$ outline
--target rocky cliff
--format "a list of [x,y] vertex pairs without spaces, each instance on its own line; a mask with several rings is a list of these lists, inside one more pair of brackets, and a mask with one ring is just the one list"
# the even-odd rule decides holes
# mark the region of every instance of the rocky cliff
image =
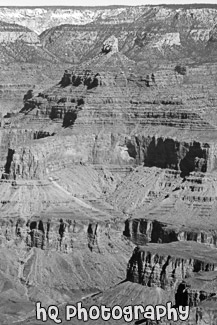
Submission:
[[[108,10],[92,18],[92,22],[86,21],[86,25],[66,21],[64,26],[54,27],[42,33],[40,38],[46,47],[57,55],[72,62],[76,62],[82,58],[85,59],[92,55],[96,54],[103,39],[107,38],[112,34],[119,38],[121,52],[138,61],[146,61],[146,58],[149,54],[149,61],[154,62],[164,59],[182,60],[192,55],[196,51],[198,56],[202,58],[205,54],[214,55],[213,51],[215,47],[214,42],[215,24],[216,8],[189,8],[188,6],[180,8],[170,7],[165,8],[160,6],[156,7],[141,6],[136,8],[132,7]],[[79,46],[81,38],[83,42],[82,48]],[[63,41],[65,46],[63,52],[61,48]]]
[[[0,274],[2,283],[6,283],[1,292],[4,298],[1,303],[1,318],[7,322],[21,320],[34,314],[34,301],[43,299],[43,303],[60,304],[67,300],[79,300],[84,296],[92,294],[119,282],[125,277],[126,265],[131,253],[133,246],[122,234],[123,226],[121,214],[113,209],[113,207],[98,198],[106,191],[110,191],[115,184],[115,178],[106,170],[96,171],[89,167],[79,165],[70,170],[63,167],[54,169],[48,180],[26,181],[19,179],[15,181],[1,180],[1,203],[0,242],[1,256],[7,255],[5,275],[10,281],[9,288],[5,278]],[[22,300],[20,311],[10,315],[10,300],[12,296],[16,305]],[[14,262],[10,264],[9,255]]]
[[146,246],[136,247],[128,265],[127,280],[147,286],[156,286],[165,289],[175,289],[178,283],[182,282],[182,280],[191,276],[193,272],[206,271],[212,271],[216,270],[215,250],[207,247],[203,245],[192,242],[184,242],[186,243],[156,244],[150,244]]
[[163,243],[168,243],[174,241],[194,241],[208,245],[214,247],[216,247],[217,238],[216,229],[204,229],[200,229],[195,226],[195,227],[190,228],[185,225],[173,225],[168,223],[164,223],[156,220],[144,219],[127,219],[125,223],[125,229],[123,234],[128,238],[134,243],[138,245],[143,245],[148,242]]
[[[26,161],[36,154],[39,147],[42,158],[36,160],[41,164],[40,168],[44,174],[49,159],[53,159],[52,149],[56,154],[56,148],[65,151],[61,156],[70,155],[72,160],[97,164],[130,165],[134,166],[142,164],[149,167],[154,166],[162,168],[169,168],[181,171],[181,177],[188,176],[190,172],[195,171],[207,172],[215,169],[216,162],[215,155],[215,139],[217,135],[215,126],[201,117],[195,106],[195,112],[190,113],[187,103],[178,100],[164,101],[163,87],[167,84],[168,88],[172,79],[168,79],[162,86],[158,73],[149,73],[144,79],[136,63],[117,51],[118,45],[114,45],[115,50],[102,48],[98,55],[75,71],[66,71],[57,86],[52,88],[47,92],[43,93],[44,105],[40,96],[34,99],[33,108],[38,106],[42,118],[47,116],[62,123],[62,127],[72,127],[71,135],[66,131],[63,138],[46,141],[45,146],[49,145],[49,151],[40,147],[40,143],[35,142],[34,147],[29,148],[28,158],[23,157],[23,148],[16,148],[20,161]],[[174,79],[169,92],[175,92],[179,83],[176,77],[176,72],[171,70],[171,75]],[[156,90],[160,88],[163,93],[159,92],[156,100]],[[35,170],[31,171],[36,177],[38,172]],[[72,152],[71,141],[73,136],[73,148]],[[164,69],[160,71],[166,75]],[[135,73],[131,74],[134,68]]]
[[[52,53],[63,60],[70,62],[79,62],[81,58],[86,59],[92,55],[96,54],[100,47],[103,40],[107,38],[112,34],[119,38],[120,48],[123,53],[139,61],[143,60],[149,53],[149,60],[153,61],[157,59],[183,59],[192,55],[196,52],[202,58],[206,55],[214,56],[215,46],[215,28],[216,6],[183,6],[179,7],[169,6],[150,6],[126,7],[114,6],[115,7],[80,8],[0,8],[0,19],[6,23],[22,25],[41,35],[40,36],[41,41],[46,50]],[[81,40],[83,44],[80,46]]]
[[[150,244],[146,246],[136,248],[129,262],[128,266],[127,279],[133,282],[139,283],[145,286],[154,287],[160,287],[169,291],[174,292],[173,300],[174,306],[191,306],[190,316],[187,324],[198,324],[198,322],[202,324],[207,321],[207,317],[214,320],[216,316],[214,307],[216,296],[216,268],[215,249],[205,249],[204,245],[192,243],[181,244],[175,243],[169,245],[157,244]],[[161,321],[163,325],[167,323],[166,319]]]
[[2,21],[0,23],[0,43],[13,43],[17,40],[23,41],[23,42],[31,44],[38,44],[41,42],[40,41],[36,33],[35,33],[28,28],[26,26],[26,28],[22,26],[15,24],[9,24]]
[[216,246],[216,231],[215,220],[216,196],[215,173],[202,173],[194,172],[184,179],[180,177],[180,172],[166,169],[149,168],[139,167],[119,184],[115,191],[110,197],[110,201],[117,209],[121,209],[129,218],[125,224],[125,230],[124,234],[136,243],[142,245],[148,241],[155,242],[168,242],[180,240],[191,240],[207,244],[212,246]]
[[[82,230],[78,227],[74,225],[74,232],[70,241],[70,245],[66,249],[66,244],[62,242],[62,249],[61,246],[61,241],[57,240],[54,246],[54,251],[47,249],[42,251],[41,246],[40,237],[43,231],[32,229],[29,237],[33,239],[34,245],[30,248],[24,249],[28,241],[25,244],[22,229],[18,227],[14,229],[17,233],[16,238],[16,242],[11,246],[12,234],[8,231],[6,242],[1,241],[1,258],[6,257],[5,263],[2,263],[1,270],[1,284],[2,282],[1,294],[3,298],[1,301],[1,315],[2,319],[6,324],[12,321],[20,321],[34,314],[35,308],[35,302],[39,300],[45,305],[56,304],[62,304],[65,300],[72,301],[80,300],[84,297],[98,292],[109,286],[120,282],[125,273],[125,268],[128,257],[130,253],[130,246],[120,238],[118,245],[118,231],[114,232],[114,241],[111,229],[109,243],[106,246],[104,238],[101,246],[99,237],[96,251],[91,251],[88,245],[88,228],[85,227],[84,238],[81,238]],[[16,306],[20,305],[19,311],[15,310],[11,313],[14,303]],[[61,230],[57,229],[57,238],[61,235]],[[54,233],[51,226],[49,234]],[[79,244],[75,242],[80,236]],[[105,239],[108,237],[105,231]],[[97,232],[95,240],[97,242]],[[119,255],[122,255],[121,260]]]
[[9,23],[13,23],[15,22],[36,31],[39,34],[45,30],[55,26],[66,24],[82,25],[96,21],[108,23],[111,18],[110,23],[133,22],[136,16],[141,16],[142,14],[150,9],[150,7],[136,7],[114,6],[108,7],[97,7],[93,8],[89,7],[74,7],[63,8],[59,7],[41,8],[1,8],[0,13],[0,19]]

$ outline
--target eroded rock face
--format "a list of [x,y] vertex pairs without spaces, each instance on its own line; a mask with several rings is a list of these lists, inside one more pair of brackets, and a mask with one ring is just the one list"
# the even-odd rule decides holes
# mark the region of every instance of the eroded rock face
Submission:
[[[131,243],[122,236],[123,227],[122,223],[112,211],[112,207],[94,200],[92,204],[82,197],[71,197],[68,183],[65,189],[58,185],[55,191],[49,194],[48,185],[41,183],[41,189],[38,193],[41,198],[35,206],[33,202],[37,200],[35,184],[21,185],[18,180],[13,185],[15,193],[20,187],[26,201],[30,201],[25,194],[25,186],[29,187],[30,195],[35,196],[29,208],[21,203],[23,211],[15,208],[14,213],[10,210],[10,218],[1,218],[0,227],[0,243],[1,257],[4,251],[9,257],[13,252],[14,266],[7,269],[6,275],[12,278],[17,276],[20,280],[22,289],[26,290],[23,305],[29,305],[30,312],[34,306],[29,302],[39,300],[46,304],[54,303],[58,304],[63,302],[67,299],[80,299],[84,295],[96,292],[110,285],[119,282],[121,277],[125,276],[127,262],[133,247]],[[77,178],[72,184],[77,195],[79,187],[82,192],[82,181]],[[36,214],[28,219],[28,215],[37,207],[41,216]],[[14,205],[18,204],[15,194],[11,200]],[[1,201],[2,206],[9,207],[9,202]],[[22,214],[22,218],[17,217],[18,211]],[[85,190],[91,192],[91,188],[88,189],[83,184]],[[92,188],[99,191],[96,184]],[[48,210],[44,215],[42,210]],[[96,278],[96,272],[100,274]],[[105,187],[102,180],[102,187]],[[40,204],[44,205],[40,209]]]
[[[92,163],[98,163],[102,164],[107,160],[114,164],[127,165],[133,166],[143,164],[149,167],[169,168],[181,171],[181,177],[185,177],[194,171],[203,172],[210,171],[210,168],[215,168],[216,160],[214,153],[216,149],[214,144],[210,149],[209,145],[196,142],[192,143],[182,143],[169,139],[142,137],[142,144],[137,140],[136,144],[132,145],[130,140],[126,136],[125,140],[117,134],[108,134],[97,136],[89,138],[89,145],[83,153],[82,143],[86,135],[82,134],[74,135],[74,158],[79,161],[82,155],[85,162]],[[33,158],[37,151],[38,143],[33,147],[27,149],[20,147],[16,149],[21,164],[25,161],[30,166],[29,173],[37,177],[40,168],[43,173],[46,173],[45,167],[40,165],[44,162],[38,157]],[[59,118],[63,120],[63,126],[79,125],[83,114],[79,112],[84,108],[71,108],[67,110],[63,108],[57,107],[52,110],[53,117]],[[43,159],[47,162],[52,151],[56,151],[57,146],[61,146],[61,142],[65,141],[65,147],[71,148],[70,138],[66,138],[62,140],[52,141],[49,152],[45,151]],[[37,160],[38,165],[34,167],[29,160],[31,158]],[[40,157],[42,153],[40,147]],[[32,167],[35,171],[30,171]],[[29,150],[30,154],[26,154]]]
[[[143,302],[159,304],[169,299],[178,305],[200,306],[211,299],[217,288],[199,287],[204,281],[214,283],[217,262],[216,257],[216,245],[216,211],[217,207],[216,178],[216,151],[217,127],[215,107],[217,102],[216,91],[216,77],[217,65],[212,62],[215,45],[214,11],[201,10],[200,14],[192,9],[157,8],[139,7],[114,9],[117,16],[112,18],[100,10],[90,21],[97,19],[99,26],[63,26],[47,31],[40,37],[44,48],[34,48],[32,56],[37,53],[57,61],[61,56],[64,41],[64,56],[75,63],[77,54],[82,50],[82,64],[69,69],[63,66],[55,85],[40,93],[30,94],[24,98],[25,108],[9,120],[11,124],[1,126],[3,154],[0,208],[1,218],[0,233],[2,256],[8,256],[6,267],[1,266],[2,273],[6,271],[17,302],[17,291],[30,306],[32,301],[39,300],[46,304],[61,304],[72,299],[75,293],[77,300],[90,293],[107,290],[97,302],[109,301],[116,304],[118,289],[117,283],[126,280],[120,288],[120,304],[129,303],[124,296],[136,298],[141,294]],[[9,49],[20,49],[22,43],[10,41],[2,51],[4,56]],[[205,64],[203,54],[207,44],[211,47]],[[4,303],[10,305],[12,296],[10,289]],[[31,47],[26,51],[26,42],[22,47],[27,61]],[[134,245],[133,244],[148,244],[143,247],[137,247],[130,258]],[[46,11],[38,10],[36,14],[42,18]],[[4,312],[7,316],[7,322],[15,321],[13,317]],[[193,319],[196,325],[200,316],[199,312]],[[94,57],[85,62],[87,53]],[[2,87],[2,94],[7,92],[8,87]],[[65,41],[70,36],[69,48]],[[79,48],[75,38],[79,37]],[[106,40],[102,46],[101,38]],[[148,298],[153,293],[153,300]]]
[[27,221],[23,218],[17,218],[9,221],[1,220],[0,231],[1,229],[1,247],[8,247],[17,246],[21,247],[26,246],[26,248],[35,247],[43,250],[56,251],[67,253],[72,253],[74,250],[87,248],[92,252],[102,253],[106,250],[113,252],[116,250],[112,237],[118,232],[121,239],[121,234],[122,224],[115,223],[114,221],[100,222],[94,220],[89,222],[86,220],[83,222],[76,221],[76,219],[61,219],[53,221],[50,218],[46,221],[37,216]]
[[[128,264],[127,279],[133,282],[139,283],[146,286],[156,286],[168,290],[175,289],[179,283],[186,278],[193,276],[193,272],[206,271],[211,271],[216,270],[216,259],[214,258],[216,250],[215,249],[205,248],[205,245],[187,242],[185,243],[176,243],[156,245],[152,244],[135,248],[134,252]],[[199,257],[202,251],[203,258]]]
[[36,33],[35,33],[27,28],[25,28],[22,26],[15,24],[8,24],[2,21],[1,20],[0,27],[0,43],[13,43],[18,39],[26,43],[33,44],[39,44],[40,42],[39,38]]
[[0,153],[1,151],[0,158],[0,165],[2,168],[5,164],[7,153],[8,151],[8,159],[12,158],[9,149],[15,147],[19,143],[26,143],[34,138],[34,130],[30,129],[2,129],[4,128],[0,129],[0,149],[1,147]]
[[[187,176],[193,171],[208,172],[216,168],[216,150],[215,139],[217,135],[215,127],[205,120],[197,113],[186,109],[186,104],[176,99],[165,101],[164,85],[160,85],[157,102],[155,85],[161,83],[160,77],[148,78],[133,74],[132,69],[136,68],[134,63],[119,53],[111,51],[111,56],[103,55],[96,57],[80,70],[74,72],[66,70],[59,85],[44,93],[43,98],[39,96],[28,100],[28,102],[39,110],[40,121],[46,122],[46,119],[61,120],[63,127],[73,126],[71,137],[57,138],[49,144],[49,152],[36,142],[30,149],[37,156],[38,146],[44,151],[43,158],[46,162],[60,148],[71,148],[72,138],[74,142],[73,155],[77,161],[81,160],[97,164],[110,164],[124,166],[133,166],[143,164],[149,167],[155,166],[161,168],[168,168],[180,171],[183,178]],[[178,83],[174,69],[165,85],[174,87],[174,93]],[[20,147],[16,149],[21,156],[25,149]],[[45,165],[40,158],[35,157],[39,164]],[[20,161],[28,161],[28,157],[22,157]],[[32,111],[36,116],[37,111],[29,110],[29,116]],[[162,70],[163,78],[168,74]],[[172,79],[174,86],[169,85]],[[37,175],[37,171],[35,171],[31,174]],[[41,171],[46,167],[40,166]],[[145,91],[141,93],[141,87]],[[161,109],[157,108],[160,103]]]
[[[111,35],[115,35],[119,40],[120,46],[123,53],[127,53],[132,57],[142,60],[149,55],[149,59],[156,59],[172,57],[185,57],[185,52],[192,53],[196,49],[200,55],[202,51],[206,52],[206,46],[209,39],[210,30],[214,29],[216,9],[213,4],[213,8],[204,7],[199,9],[196,4],[195,8],[186,6],[181,8],[167,7],[151,7],[147,6],[114,8],[99,8],[96,10],[85,9],[75,10],[69,9],[68,12],[63,9],[41,9],[40,13],[36,10],[31,11],[32,18],[31,22],[27,13],[22,11],[22,18],[18,17],[16,22],[22,25],[26,25],[33,30],[43,32],[41,38],[44,45],[52,52],[64,59],[67,52],[67,58],[73,62],[79,61],[81,57],[87,58],[91,52],[97,53],[100,48],[101,42],[106,39]],[[7,21],[11,22],[11,13],[7,11],[3,16]],[[82,38],[84,45],[81,49],[79,44]],[[74,40],[72,48],[70,41],[72,38]],[[154,23],[157,28],[150,28]],[[51,18],[46,20],[46,14]],[[60,32],[62,37],[57,37]]]
[[112,36],[106,40],[104,41],[101,52],[105,54],[118,52],[118,40],[114,35]]
[[[29,173],[31,178],[47,172],[47,162],[54,159],[53,155],[61,149],[61,159],[67,158],[70,154],[73,161],[84,161],[89,163],[117,165],[123,167],[143,164],[150,167],[168,168],[181,171],[182,177],[188,176],[190,172],[195,171],[207,172],[216,168],[216,152],[215,141],[217,134],[215,127],[210,123],[202,118],[196,109],[192,113],[186,103],[197,91],[196,100],[199,100],[194,75],[201,72],[194,67],[189,68],[186,76],[176,74],[175,66],[159,67],[159,71],[141,71],[136,64],[118,51],[116,37],[108,38],[109,55],[101,55],[100,53],[94,58],[73,71],[66,70],[58,85],[43,93],[44,97],[38,96],[29,99],[30,109],[28,114],[35,114],[39,111],[38,117],[45,123],[46,119],[61,120],[63,127],[73,127],[70,137],[57,138],[49,143],[49,150],[43,148],[44,144],[35,142],[29,149],[21,148],[16,148],[20,163],[24,162],[28,165]],[[177,91],[180,86],[184,88],[191,82],[195,87],[190,94],[186,91],[185,101]],[[209,66],[207,66],[203,74],[209,79]],[[37,161],[37,166],[31,163],[32,160]],[[159,90],[156,96],[156,85]],[[72,149],[72,137],[74,145]],[[25,173],[25,179],[29,176]],[[20,166],[21,170],[26,169]]]
[[151,167],[153,166],[163,168],[168,168],[173,169],[180,170],[183,177],[188,176],[190,172],[197,171],[206,172],[208,168],[209,162],[209,144],[201,144],[196,142],[190,143],[181,143],[169,138],[165,139],[152,137],[142,138],[138,137],[132,140],[136,141],[132,144],[130,140],[127,140],[127,146],[134,157],[138,161],[138,165],[142,163],[146,166]]
[[[215,297],[216,295],[215,290],[216,292],[216,271],[212,272],[199,272],[199,274],[194,275],[194,277],[186,279],[179,284],[176,291],[175,296],[176,306],[185,306],[196,307],[200,305],[202,301],[203,302],[210,299],[211,297]],[[212,283],[211,287],[210,283]]]
[[[102,78],[101,78],[99,73],[95,73],[90,70],[85,70],[81,72],[83,73],[70,72],[67,70],[65,70],[65,72],[60,82],[60,84],[62,87],[66,87],[70,85],[73,85],[74,87],[78,87],[82,85],[85,86],[86,86],[87,90],[94,88],[98,86],[102,85]],[[82,99],[81,97],[80,100]]]
[[[48,60],[55,59],[60,59],[72,63],[76,63],[82,60],[89,58],[91,54],[96,54],[101,48],[101,43],[106,39],[113,35],[119,39],[120,47],[122,53],[127,54],[132,58],[142,61],[147,57],[155,62],[155,60],[160,61],[162,58],[166,60],[171,59],[179,60],[188,58],[189,54],[194,56],[194,50],[200,58],[206,55],[214,56],[215,50],[213,39],[215,34],[215,23],[216,7],[209,8],[209,6],[200,7],[196,5],[194,7],[188,6],[180,8],[168,7],[154,7],[147,6],[112,8],[99,8],[95,9],[85,8],[76,9],[50,8],[22,9],[16,8],[3,8],[0,13],[1,20],[11,24],[13,23],[30,28],[34,32],[40,35],[40,41],[44,51],[43,58]],[[81,40],[84,42],[82,47],[79,45]],[[157,28],[151,28],[154,24]],[[73,39],[73,47],[70,41]],[[7,52],[3,53],[7,56]]]
[[217,234],[216,230],[204,230],[188,229],[183,226],[179,228],[178,226],[174,227],[172,225],[160,222],[155,220],[139,219],[128,219],[125,223],[125,229],[123,233],[124,235],[137,245],[144,245],[148,242],[161,243],[167,243],[175,241],[194,241],[205,244],[209,246],[216,247],[217,245]]
[[[120,9],[110,8],[98,8],[97,10],[89,8],[72,9],[54,8],[45,8],[29,9],[23,8],[20,10],[9,8],[3,8],[0,14],[1,20],[5,20],[9,23],[14,21],[14,16],[17,12],[18,17],[16,22],[21,25],[26,26],[38,32],[39,34],[49,28],[60,25],[65,24],[81,25],[90,23],[104,15],[104,18],[108,17],[116,13],[123,12],[127,11],[124,7]],[[128,13],[128,22],[130,18],[133,21],[133,14],[137,12],[139,13],[142,9],[132,8],[132,13]],[[49,19],[46,17],[49,16]]]

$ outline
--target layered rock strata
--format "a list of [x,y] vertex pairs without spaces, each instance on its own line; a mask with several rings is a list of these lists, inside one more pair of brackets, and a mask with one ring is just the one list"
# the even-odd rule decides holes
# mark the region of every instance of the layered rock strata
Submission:
[[[176,290],[176,301],[178,305],[182,305],[181,302],[189,291],[183,290],[187,287],[188,283],[193,283],[192,290],[198,278],[198,282],[201,276],[194,277],[195,272],[206,271],[216,271],[215,249],[208,248],[202,244],[198,244],[193,242],[178,243],[162,244],[151,244],[144,246],[136,247],[132,256],[128,264],[127,276],[127,280],[146,286],[152,287],[153,286],[159,287],[166,290]],[[203,290],[209,293],[197,301],[207,299],[211,293],[215,294],[215,288],[209,290],[207,289]],[[198,303],[191,302],[191,305],[197,305]],[[209,274],[203,276],[209,277]],[[187,301],[185,301],[185,305],[187,305]],[[188,298],[190,300],[190,293]]]

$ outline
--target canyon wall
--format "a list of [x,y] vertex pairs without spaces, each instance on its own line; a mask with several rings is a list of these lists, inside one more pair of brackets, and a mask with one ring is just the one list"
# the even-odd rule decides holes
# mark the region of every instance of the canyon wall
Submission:
[[[142,139],[142,146],[138,146],[134,147],[128,139],[124,143],[123,134],[122,136],[109,132],[108,134],[96,137],[85,135],[76,136],[68,138],[61,139],[49,140],[49,144],[45,141],[35,142],[34,147],[20,147],[15,149],[16,157],[16,164],[20,166],[19,169],[23,171],[22,176],[26,178],[30,177],[39,177],[41,172],[45,176],[47,167],[58,147],[62,151],[61,160],[67,157],[72,161],[99,164],[105,163],[136,166],[142,164],[149,167],[169,168],[181,171],[181,177],[188,176],[193,171],[204,172],[209,171],[208,166],[215,168],[216,158],[212,157],[207,146],[197,142],[193,143],[179,143],[167,138],[164,142],[162,138],[157,139],[149,137]],[[170,150],[172,146],[176,146],[176,150]],[[11,173],[16,174],[16,170],[11,169]],[[33,164],[34,158],[37,162],[37,165]],[[43,144],[44,149],[41,150],[41,144]],[[45,149],[49,145],[49,152]],[[26,167],[23,164],[25,161]]]
[[19,39],[20,40],[27,43],[32,44],[38,44],[41,42],[40,41],[36,33],[35,33],[29,29],[19,25],[15,24],[8,24],[2,21],[1,20],[0,27],[0,43],[7,43],[14,42]]
[[[150,244],[146,246],[137,247],[134,252],[129,262],[128,267],[127,279],[133,282],[136,282],[148,286],[157,286],[165,289],[176,288],[177,284],[186,278],[191,277],[192,272],[207,271],[212,271],[216,270],[216,262],[215,258],[213,259],[216,250],[207,247],[203,245],[192,242],[186,242],[180,243],[174,242],[176,243],[164,244],[160,245],[154,244]],[[196,256],[203,252],[205,255],[201,259]],[[171,253],[165,253],[169,249]],[[189,248],[191,248],[191,252],[189,255]],[[157,252],[160,246],[160,253]],[[181,251],[185,248],[185,251]],[[207,256],[205,256],[206,253],[207,251]]]
[[161,223],[163,222],[149,220],[145,219],[127,219],[125,223],[125,229],[123,234],[133,242],[137,245],[143,245],[148,242],[159,243],[169,243],[173,241],[193,241],[205,244],[212,247],[217,247],[217,234],[216,230],[206,230],[186,229],[184,226],[179,228],[172,227],[172,225]]
[[[83,299],[83,295],[98,294],[89,298],[101,303],[103,298],[115,294],[113,302],[119,299],[124,303],[123,294],[133,300],[135,292],[143,294],[143,300],[148,302],[149,295],[155,295],[149,300],[156,304],[167,301],[170,297],[176,306],[188,304],[192,307],[196,324],[199,316],[193,308],[201,307],[206,318],[205,303],[209,303],[216,293],[216,272],[217,268],[216,249],[217,235],[216,220],[217,197],[216,154],[217,125],[216,114],[216,77],[217,65],[212,62],[215,57],[215,8],[178,8],[158,7],[117,8],[89,10],[65,11],[62,16],[66,21],[75,19],[78,24],[93,23],[85,26],[66,25],[55,27],[63,11],[50,9],[18,10],[16,20],[26,25],[31,20],[26,16],[37,15],[30,22],[37,30],[52,27],[40,35],[41,45],[31,44],[14,40],[14,34],[5,34],[6,45],[2,45],[2,57],[6,60],[22,50],[22,60],[63,60],[63,50],[65,57],[64,62],[77,62],[77,57],[83,51],[82,64],[55,72],[55,65],[34,66],[37,83],[42,79],[47,89],[26,89],[23,104],[18,113],[9,118],[3,116],[1,128],[1,159],[0,242],[1,256],[6,256],[6,266],[1,263],[1,269],[13,283],[18,279],[17,287],[13,284],[13,296],[17,303],[17,291],[21,292],[26,304],[38,300],[46,304],[61,304],[72,299]],[[6,86],[2,86],[2,96],[12,95],[9,90],[16,84],[12,79]],[[32,67],[20,85],[30,85]],[[11,21],[15,9],[5,9],[4,13]],[[9,297],[4,300],[5,305],[10,304],[12,294],[6,290]],[[2,72],[9,81],[10,75],[5,67]],[[44,16],[48,12],[50,16],[49,27]],[[7,322],[15,321],[6,311]],[[119,281],[122,291],[117,294]],[[22,65],[21,70],[28,69],[28,65]],[[4,56],[10,50],[13,55]],[[133,23],[126,33],[129,22]]]
[[[208,302],[210,297],[215,297],[216,293],[216,264],[215,253],[216,249],[204,248],[204,245],[191,242],[182,244],[178,243],[164,244],[157,245],[151,244],[144,246],[136,247],[132,256],[128,263],[127,280],[149,287],[159,287],[167,291],[174,291],[174,307],[182,306],[197,307],[206,300]],[[201,314],[201,319],[205,314],[204,310]],[[207,281],[212,281],[212,286],[209,285]]]

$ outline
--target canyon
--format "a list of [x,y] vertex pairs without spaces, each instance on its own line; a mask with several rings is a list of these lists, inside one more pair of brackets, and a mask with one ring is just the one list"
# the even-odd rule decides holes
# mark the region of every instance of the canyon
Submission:
[[[216,219],[217,197],[217,94],[216,31],[217,7],[213,5],[165,6],[74,8],[0,8],[0,72],[2,83],[0,87],[0,259],[0,316],[2,325],[16,324],[23,325],[44,323],[35,319],[35,302],[40,301],[45,308],[52,304],[58,305],[64,325],[69,323],[63,319],[65,306],[80,301],[88,308],[93,305],[121,306],[166,304],[170,300],[174,307],[190,305],[190,315],[185,324],[215,325],[217,320],[217,226]],[[130,324],[157,324],[142,317],[137,323],[134,319]],[[106,322],[99,319],[87,323],[101,324]],[[164,318],[159,323],[165,325],[169,322]],[[125,324],[122,319],[114,321],[121,325]],[[83,323],[73,318],[73,324]],[[111,318],[106,324],[115,324]],[[172,320],[170,324],[183,324]],[[54,322],[48,319],[48,325]]]

